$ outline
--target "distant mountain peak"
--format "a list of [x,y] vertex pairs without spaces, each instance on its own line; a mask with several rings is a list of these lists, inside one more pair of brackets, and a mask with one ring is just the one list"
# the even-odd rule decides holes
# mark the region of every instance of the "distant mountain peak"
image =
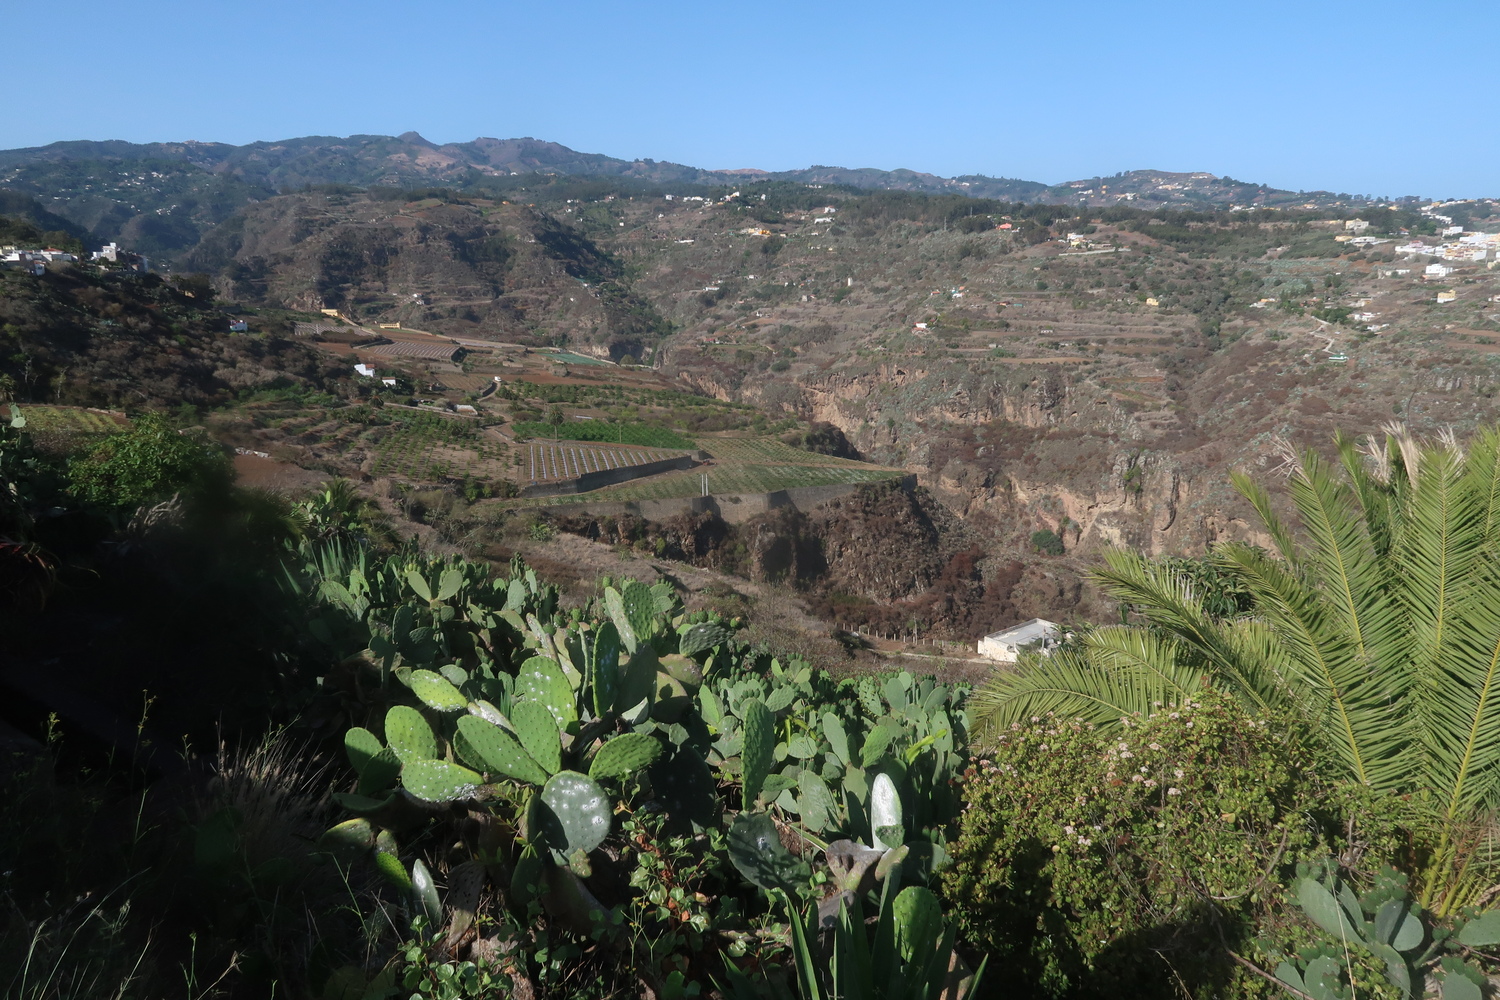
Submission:
[[416,131],[407,131],[396,137],[400,141],[423,146],[429,148],[436,148],[433,143],[427,140]]

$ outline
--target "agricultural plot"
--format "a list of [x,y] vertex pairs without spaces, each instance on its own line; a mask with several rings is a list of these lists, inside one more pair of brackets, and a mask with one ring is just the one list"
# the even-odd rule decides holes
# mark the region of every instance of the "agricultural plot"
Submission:
[[553,505],[581,502],[661,500],[701,495],[703,475],[707,475],[710,494],[755,494],[800,487],[876,482],[905,475],[902,470],[802,451],[774,439],[714,438],[702,441],[714,458],[713,464],[688,471],[673,472],[577,495],[539,498],[522,502],[527,505]]
[[[20,409],[29,431],[39,446],[49,450],[65,451],[87,446],[88,441],[126,429],[128,422],[125,418],[76,407],[22,405]],[[8,424],[10,417],[10,406],[0,404],[0,420]]]
[[433,481],[451,478],[472,479],[492,479],[504,477],[511,471],[506,462],[508,451],[504,445],[483,434],[476,424],[460,418],[445,417],[435,413],[414,412],[402,415],[392,425],[384,430],[374,447],[375,457],[370,473],[376,476],[395,476],[416,481]]
[[[669,429],[637,423],[619,423],[599,421],[569,422],[556,431],[565,440],[635,445],[654,448],[692,449],[693,442]],[[517,422],[513,428],[515,435],[524,438],[552,438],[555,429],[550,425],[539,421]]]
[[543,482],[572,479],[587,473],[637,466],[674,457],[674,453],[654,449],[584,445],[568,442],[532,442],[522,447],[523,469],[531,482]]

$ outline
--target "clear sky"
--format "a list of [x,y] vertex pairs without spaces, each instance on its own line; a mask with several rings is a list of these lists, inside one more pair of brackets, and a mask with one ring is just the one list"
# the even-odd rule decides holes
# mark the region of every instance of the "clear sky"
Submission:
[[600,2],[242,0],[34,3],[9,0],[0,6],[7,98],[0,106],[0,149],[75,139],[254,141],[318,134],[419,132],[435,142],[533,135],[589,152],[676,161],[702,167],[787,169],[816,164],[918,169],[947,176],[975,173],[1057,182],[1132,169],[1201,170],[1285,188],[1431,197],[1500,196],[1500,4],[1493,0],[1327,0],[1216,2],[891,2],[760,3]]

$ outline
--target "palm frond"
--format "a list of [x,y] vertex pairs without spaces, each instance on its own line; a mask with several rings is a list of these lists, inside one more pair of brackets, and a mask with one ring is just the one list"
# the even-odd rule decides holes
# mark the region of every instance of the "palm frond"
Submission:
[[1266,625],[1275,632],[1280,659],[1269,669],[1279,674],[1279,681],[1291,694],[1286,702],[1322,728],[1333,750],[1356,780],[1385,789],[1400,781],[1409,744],[1400,718],[1390,710],[1405,695],[1400,676],[1386,676],[1373,671],[1322,592],[1277,560],[1254,548],[1228,546],[1222,555],[1235,565]]
[[1133,715],[1148,716],[1165,706],[1178,704],[1202,689],[1209,672],[1173,640],[1131,626],[1109,626],[1092,630],[1076,648],[1060,650],[1051,655],[1027,657],[1012,671],[999,672],[970,698],[969,709],[975,721],[974,732],[980,745],[988,745],[999,732],[1013,724],[1052,714],[1108,726]]
[[1273,508],[1267,491],[1243,472],[1233,472],[1230,477],[1235,488],[1253,507],[1275,543],[1278,554],[1291,565],[1298,565],[1301,560],[1300,552],[1290,531]]

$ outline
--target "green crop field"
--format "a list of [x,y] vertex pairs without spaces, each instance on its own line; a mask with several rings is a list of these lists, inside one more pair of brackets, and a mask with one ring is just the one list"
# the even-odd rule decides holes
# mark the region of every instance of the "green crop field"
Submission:
[[[21,413],[27,424],[28,429],[36,433],[58,435],[89,435],[113,433],[124,429],[126,425],[122,420],[106,414],[75,407],[21,405]],[[6,407],[2,415],[8,420],[10,408]]]
[[[597,421],[570,422],[557,428],[558,440],[628,444],[655,448],[687,450],[694,447],[693,443],[670,429],[637,423],[620,423]],[[554,428],[550,425],[537,420],[514,424],[514,433],[521,438],[552,439]]]
[[774,439],[732,438],[703,438],[700,442],[713,457],[713,463],[688,471],[669,473],[581,494],[527,499],[515,503],[526,506],[550,506],[588,502],[617,502],[682,498],[701,495],[703,474],[709,477],[708,487],[710,494],[757,494],[792,488],[881,481],[905,475],[902,470],[802,451]]

